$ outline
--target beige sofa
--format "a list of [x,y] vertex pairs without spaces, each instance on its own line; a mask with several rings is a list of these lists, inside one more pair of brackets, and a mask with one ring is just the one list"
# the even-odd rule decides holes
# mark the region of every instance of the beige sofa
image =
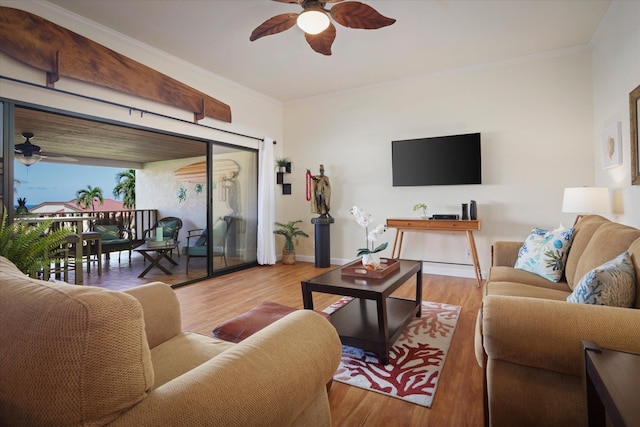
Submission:
[[522,242],[496,242],[493,248],[493,264],[484,291],[483,303],[476,326],[476,354],[478,361],[485,369],[488,420],[492,426],[583,426],[587,424],[586,396],[583,383],[584,358],[581,340],[591,340],[603,347],[640,353],[640,295],[640,291],[636,293],[635,309],[571,303],[567,302],[566,298],[585,273],[629,250],[636,272],[636,290],[640,289],[640,230],[612,222],[600,216],[585,216],[577,223],[574,239],[567,258],[564,279],[558,284],[514,267]]
[[173,290],[166,284],[153,283],[122,292],[35,280],[27,277],[5,258],[0,258],[0,425],[167,426],[329,426],[331,422],[326,386],[337,368],[341,353],[341,345],[335,329],[321,316],[311,311],[300,310],[285,317],[238,344],[232,344],[194,333],[182,332],[179,303]]

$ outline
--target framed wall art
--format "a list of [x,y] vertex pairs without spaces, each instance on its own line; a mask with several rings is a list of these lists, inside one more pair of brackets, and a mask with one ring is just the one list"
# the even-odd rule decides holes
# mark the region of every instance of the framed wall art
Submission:
[[638,132],[640,121],[640,86],[638,86],[629,94],[630,110],[630,132],[631,140],[630,138],[631,156],[631,177],[632,185],[640,185],[640,162],[638,157],[640,153]]
[[617,122],[604,129],[602,136],[602,166],[606,169],[614,167],[622,164],[621,141],[621,122]]

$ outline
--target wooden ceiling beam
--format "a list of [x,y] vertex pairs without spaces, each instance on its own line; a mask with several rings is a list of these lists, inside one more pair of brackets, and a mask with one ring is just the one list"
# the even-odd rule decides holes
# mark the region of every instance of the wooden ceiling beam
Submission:
[[228,105],[163,74],[116,52],[89,39],[38,16],[22,10],[6,7],[0,7],[0,51],[22,62],[47,73],[47,86],[51,87],[62,76],[72,78],[193,112],[195,123],[206,116],[229,123],[231,122],[231,110]]

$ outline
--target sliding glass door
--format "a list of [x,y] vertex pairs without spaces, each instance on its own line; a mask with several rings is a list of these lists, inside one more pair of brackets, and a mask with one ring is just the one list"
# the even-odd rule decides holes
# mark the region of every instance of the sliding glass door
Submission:
[[211,252],[213,270],[236,269],[240,266],[256,264],[257,232],[257,151],[223,146],[218,146],[214,143],[212,149],[211,173],[210,173],[212,193],[211,213],[212,231]]
[[[0,199],[13,214],[18,198],[27,199],[29,214],[36,216],[85,216],[93,218],[109,218],[124,222],[135,245],[131,260],[123,256],[103,260],[101,276],[93,269],[85,277],[85,284],[113,288],[130,287],[154,280],[179,285],[226,273],[257,264],[257,150],[205,139],[129,126],[58,110],[15,104],[9,101],[4,104],[2,148],[6,158],[0,160],[4,167],[0,169]],[[178,218],[181,226],[177,239],[177,249],[169,255],[176,263],[160,261],[170,275],[155,267],[139,278],[147,265],[140,253],[134,250],[158,234],[152,228],[159,221],[166,218]],[[14,145],[26,142],[23,134],[34,134],[33,140],[44,153],[38,162],[27,166],[13,150]],[[77,203],[76,192],[100,188],[104,203],[97,200],[88,206]],[[134,203],[124,205],[123,193],[115,194],[114,187],[118,184],[129,184],[133,179]]]

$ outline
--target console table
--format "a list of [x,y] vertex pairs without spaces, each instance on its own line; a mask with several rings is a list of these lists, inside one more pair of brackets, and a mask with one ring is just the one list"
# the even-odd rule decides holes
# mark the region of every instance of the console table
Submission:
[[468,241],[478,287],[482,286],[482,276],[479,263],[473,232],[480,230],[481,226],[480,220],[437,220],[412,218],[410,219],[387,219],[386,224],[388,228],[396,228],[396,233],[392,253],[392,258],[400,258],[404,232],[462,232],[466,233]]

